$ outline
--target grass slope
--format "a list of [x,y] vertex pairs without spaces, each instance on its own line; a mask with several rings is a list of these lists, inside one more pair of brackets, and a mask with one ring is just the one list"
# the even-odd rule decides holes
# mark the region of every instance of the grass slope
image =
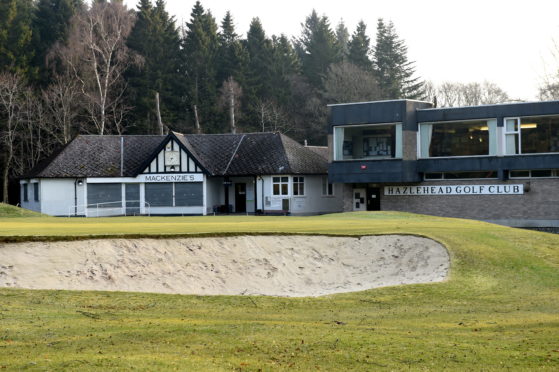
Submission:
[[43,214],[26,209],[3,203],[0,203],[0,218],[26,217],[45,217]]
[[216,217],[80,219],[44,218],[0,218],[0,236],[22,239],[44,236],[52,239],[101,235],[145,235],[257,233],[303,233],[357,235],[395,233],[427,236],[447,245],[452,258],[451,278],[443,283],[394,287],[316,298],[295,299],[259,297],[213,297],[101,292],[39,291],[0,289],[0,368],[40,370],[198,370],[220,371],[317,370],[505,370],[559,370],[559,236],[498,226],[474,221],[441,218],[401,213],[379,212],[338,214],[314,217]]

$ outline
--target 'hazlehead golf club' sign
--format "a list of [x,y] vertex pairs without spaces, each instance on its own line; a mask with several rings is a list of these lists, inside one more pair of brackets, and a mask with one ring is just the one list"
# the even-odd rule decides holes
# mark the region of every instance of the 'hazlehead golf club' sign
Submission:
[[384,189],[384,195],[390,196],[407,195],[515,195],[524,194],[524,184],[510,184],[508,185],[440,185],[418,186],[386,186]]

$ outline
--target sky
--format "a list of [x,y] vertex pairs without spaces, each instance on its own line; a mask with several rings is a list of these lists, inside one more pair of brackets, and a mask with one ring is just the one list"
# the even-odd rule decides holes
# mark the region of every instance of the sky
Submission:
[[[203,7],[210,10],[219,24],[227,10],[232,12],[238,34],[246,35],[252,17],[259,17],[268,36],[284,33],[290,37],[298,37],[301,32],[301,24],[313,9],[329,18],[333,28],[343,19],[351,35],[360,19],[366,23],[369,36],[374,41],[376,24],[378,17],[393,21],[398,35],[405,41],[408,48],[408,59],[414,61],[418,75],[437,84],[445,81],[462,82],[481,82],[485,80],[496,83],[514,99],[537,101],[538,88],[548,75],[559,71],[559,0],[453,0],[345,0],[341,1],[297,0],[261,1],[247,0],[201,0]],[[175,16],[178,24],[188,21],[195,0],[167,0],[167,11]],[[124,0],[129,7],[136,9],[137,0]]]

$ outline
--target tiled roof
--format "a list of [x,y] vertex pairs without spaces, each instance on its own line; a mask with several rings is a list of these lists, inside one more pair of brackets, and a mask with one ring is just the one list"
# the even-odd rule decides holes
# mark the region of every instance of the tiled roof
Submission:
[[[213,176],[225,175],[230,176],[284,174],[327,174],[327,160],[323,157],[286,136],[278,133],[218,134],[184,134],[172,133],[200,163]],[[145,136],[106,136],[85,135],[77,137],[58,152],[32,170],[26,177],[46,178],[93,177],[134,177],[141,173],[168,136],[149,135]],[[122,159],[123,168],[121,173],[121,138],[123,138],[124,149]]]
[[75,138],[56,154],[46,161],[42,162],[29,172],[27,177],[48,178],[93,177],[121,177],[121,137],[124,139],[123,163],[122,176],[133,177],[142,171],[140,168],[161,143],[166,136],[116,136],[80,135]]

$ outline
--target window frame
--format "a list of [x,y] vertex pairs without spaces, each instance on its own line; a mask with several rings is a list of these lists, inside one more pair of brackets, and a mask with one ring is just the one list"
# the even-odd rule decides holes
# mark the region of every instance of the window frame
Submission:
[[29,202],[28,193],[28,183],[24,183],[23,186],[23,202]]
[[[302,197],[306,196],[305,177],[303,176],[293,176],[292,178],[291,176],[292,190],[292,195],[295,197]],[[303,192],[304,193],[299,194],[300,189],[302,186]],[[296,195],[296,191],[297,189],[297,193]]]
[[[503,134],[502,138],[503,156],[520,156],[518,155],[527,156],[534,156],[550,154],[559,154],[559,152],[549,152],[527,153],[522,153],[522,132],[521,127],[522,123],[522,119],[536,118],[551,117],[557,117],[559,120],[559,114],[549,114],[545,115],[533,115],[523,116],[503,117]],[[510,119],[514,119],[518,120],[518,150],[519,150],[517,154],[508,154],[506,150],[506,134],[513,134],[506,131],[506,121]]]
[[329,182],[328,177],[329,176],[322,176],[321,189],[322,194],[320,194],[324,197],[331,197],[335,196],[335,189],[334,184]]
[[[385,122],[381,123],[368,123],[362,124],[340,125],[332,126],[332,141],[333,145],[332,147],[333,151],[332,156],[333,162],[350,161],[366,161],[389,160],[402,160],[403,158],[404,146],[403,141],[404,143],[403,134],[404,136],[403,122]],[[337,150],[336,132],[336,128],[344,128],[371,127],[374,126],[395,126],[394,150],[395,156],[393,157],[367,157],[356,159],[336,159]],[[401,156],[396,156],[398,149],[396,141],[398,128],[398,124],[400,127],[401,136],[400,143],[400,152]],[[363,146],[363,143],[359,144],[352,143],[352,147],[354,148],[357,146]],[[344,141],[342,141],[342,158],[343,156],[343,145]],[[365,137],[375,137],[370,135],[368,136],[362,136]],[[344,136],[345,139],[345,133]]]
[[38,182],[34,182],[33,184],[33,188],[34,200],[35,202],[39,202],[40,200],[40,194],[39,196],[40,190],[39,184]]
[[[290,183],[290,176],[280,175],[274,175],[272,176],[271,177],[271,195],[274,197],[281,197],[290,196],[290,190],[291,192]],[[274,185],[277,185],[275,184],[279,185],[279,194],[275,194],[274,191]],[[285,194],[282,193],[282,185],[287,185],[287,193]],[[275,182],[273,178],[279,178],[279,182]],[[287,178],[287,180],[282,182],[282,178]]]
[[[509,170],[509,179],[550,179],[559,178],[559,169],[555,169],[554,168],[550,169],[519,169]],[[547,171],[545,170],[549,170],[551,174],[551,176],[547,177],[533,177],[532,174],[533,171]],[[529,172],[529,176],[512,176],[511,173],[516,171],[521,172]]]
[[[479,180],[498,180],[498,173],[496,169],[492,171],[468,171],[446,172],[425,172],[423,175],[423,181],[428,182],[450,181]],[[494,172],[496,177],[470,178],[446,178],[445,175],[447,173],[472,173],[475,172]],[[441,174],[441,178],[426,178],[426,174]]]
[[[479,118],[473,119],[455,120],[435,121],[417,122],[416,146],[416,150],[417,159],[438,159],[461,158],[477,158],[494,156],[498,156],[499,152],[498,117],[492,117],[487,118]],[[423,124],[429,124],[434,125],[438,124],[464,122],[482,121],[486,121],[488,127],[489,126],[488,122],[495,119],[496,123],[496,134],[495,132],[496,140],[496,153],[493,155],[490,154],[491,150],[490,147],[491,139],[488,140],[488,154],[484,155],[467,155],[447,156],[433,157],[429,156],[427,157],[422,157],[421,152],[421,130]],[[488,129],[488,137],[490,137],[491,133]]]

